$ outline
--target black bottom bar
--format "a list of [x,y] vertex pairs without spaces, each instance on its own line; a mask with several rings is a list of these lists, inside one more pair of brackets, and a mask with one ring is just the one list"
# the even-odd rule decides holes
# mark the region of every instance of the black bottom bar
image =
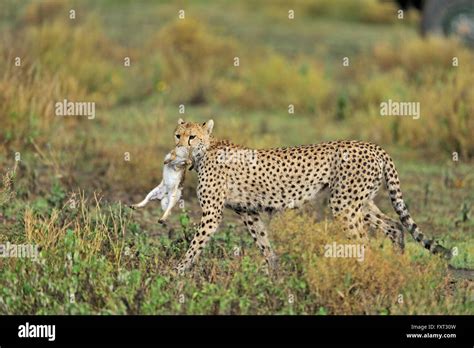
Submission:
[[[0,320],[0,344],[1,348],[20,345],[92,345],[125,344],[133,346],[148,344],[217,344],[221,345],[234,344],[281,344],[294,346],[298,344],[319,343],[348,346],[361,345],[394,346],[473,346],[473,317],[465,316],[2,316]],[[55,325],[53,341],[52,328],[33,325]],[[18,337],[41,335],[47,337]]]

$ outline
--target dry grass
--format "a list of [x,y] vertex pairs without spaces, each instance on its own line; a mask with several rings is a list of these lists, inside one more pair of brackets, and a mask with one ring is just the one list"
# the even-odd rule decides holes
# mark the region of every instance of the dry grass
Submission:
[[[455,151],[464,159],[472,158],[474,151],[474,144],[470,135],[474,132],[474,118],[469,116],[474,114],[474,93],[471,87],[474,72],[473,53],[456,42],[437,38],[427,40],[417,39],[396,45],[384,43],[374,47],[373,56],[363,55],[356,59],[353,68],[343,71],[345,78],[355,82],[348,90],[353,116],[347,119],[354,124],[354,136],[372,139],[381,143],[400,144],[426,151],[432,155],[450,156]],[[414,120],[410,117],[380,117],[380,103],[388,100],[420,102],[420,119]],[[459,66],[453,66],[453,57],[458,57]]]
[[215,98],[219,104],[228,105],[236,105],[240,108],[247,110],[263,109],[268,110],[279,110],[286,113],[290,104],[294,106],[294,114],[312,114],[319,115],[328,102],[333,87],[330,81],[325,77],[323,65],[305,60],[289,62],[282,56],[273,53],[268,53],[254,62],[243,62],[241,68],[237,68],[236,78],[232,79],[221,78],[218,82]]
[[[337,225],[313,221],[307,216],[291,211],[280,216],[272,222],[271,229],[275,231],[279,254],[287,253],[293,257],[293,262],[300,267],[309,286],[319,304],[333,314],[437,314],[444,313],[453,306],[459,308],[463,307],[457,298],[446,294],[446,287],[449,283],[446,264],[443,259],[433,257],[413,243],[409,243],[406,252],[402,255],[398,254],[389,241],[376,238],[367,245],[363,261],[359,261],[355,258],[342,258],[324,257],[324,246],[332,243],[343,244],[357,243],[346,238]],[[468,301],[469,293],[464,293],[464,301]]]
[[367,23],[393,23],[397,20],[396,13],[397,8],[395,3],[386,1],[368,0],[350,1],[352,0],[340,0],[336,1],[330,0],[272,0],[266,0],[266,11],[271,15],[281,17],[282,10],[293,9],[297,16],[305,16],[319,18],[332,18],[341,20],[362,22]]
[[213,83],[216,76],[226,75],[233,65],[233,59],[237,54],[237,46],[232,38],[215,35],[201,23],[192,19],[178,20],[163,27],[153,41],[153,47],[158,49],[163,58],[164,81],[170,90],[169,94],[172,99],[179,102],[195,104],[207,102],[213,91]]

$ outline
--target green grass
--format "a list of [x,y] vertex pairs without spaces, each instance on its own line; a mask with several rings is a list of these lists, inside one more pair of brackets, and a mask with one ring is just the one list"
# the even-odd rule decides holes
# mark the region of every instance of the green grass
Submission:
[[[468,281],[457,281],[454,290],[445,283],[448,278],[445,261],[432,257],[409,239],[404,257],[394,252],[390,243],[378,246],[383,240],[378,237],[370,245],[372,252],[362,264],[366,265],[362,271],[356,261],[345,260],[345,266],[336,260],[328,269],[327,260],[318,252],[324,243],[332,240],[343,241],[344,237],[335,230],[313,222],[314,211],[304,210],[298,214],[286,214],[273,219],[270,226],[272,240],[281,258],[279,274],[271,277],[266,273],[264,262],[247,232],[231,216],[227,216],[197,265],[187,277],[176,277],[172,268],[185,251],[194,232],[199,209],[192,198],[183,212],[176,210],[169,226],[165,228],[156,224],[159,212],[154,206],[140,212],[131,211],[119,203],[108,202],[103,199],[97,204],[93,198],[77,194],[78,204],[73,208],[66,204],[64,190],[55,184],[46,196],[18,206],[12,210],[3,209],[2,216],[7,218],[15,216],[15,210],[22,212],[23,220],[17,224],[18,230],[12,230],[7,240],[18,243],[32,242],[42,245],[41,259],[39,263],[26,259],[2,259],[0,310],[5,314],[181,314],[311,314],[358,313],[375,314],[388,313],[411,314],[472,313],[472,284]],[[438,237],[449,236],[445,241],[446,245],[459,247],[460,252],[451,263],[459,267],[472,267],[472,234],[461,233],[472,228],[472,220],[456,228],[456,233],[438,233]],[[380,287],[375,294],[361,287],[354,293],[350,290],[365,280]],[[431,225],[443,231],[444,227],[440,219],[435,219]],[[364,307],[357,305],[359,296],[364,296]],[[391,281],[390,275],[398,278],[395,290]],[[401,293],[406,301],[402,305],[396,299]],[[407,195],[416,193],[408,184]],[[344,283],[337,280],[341,277],[348,280]],[[26,237],[21,231],[22,227],[26,229]],[[432,204],[433,210],[441,205]]]

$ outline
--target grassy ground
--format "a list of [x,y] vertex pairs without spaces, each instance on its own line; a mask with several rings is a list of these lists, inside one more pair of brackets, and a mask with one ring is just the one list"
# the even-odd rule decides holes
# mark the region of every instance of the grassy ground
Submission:
[[[226,211],[222,225],[194,270],[184,278],[175,278],[173,268],[189,244],[201,213],[195,196],[196,174],[187,175],[183,208],[176,207],[168,227],[158,225],[158,203],[138,212],[127,209],[161,180],[162,158],[173,144],[172,131],[179,116],[196,122],[214,118],[216,135],[251,147],[272,147],[353,138],[377,142],[391,153],[399,170],[403,192],[412,215],[423,231],[458,251],[451,264],[457,267],[474,268],[474,222],[472,218],[474,130],[473,54],[455,42],[441,39],[421,40],[417,34],[415,13],[398,22],[390,5],[368,0],[362,10],[344,1],[253,2],[197,1],[177,7],[172,2],[130,1],[25,2],[20,6],[5,0],[0,22],[6,36],[0,42],[0,57],[8,62],[18,55],[24,57],[22,69],[5,63],[0,66],[0,119],[2,123],[0,157],[3,179],[0,195],[0,243],[32,243],[41,247],[41,262],[23,258],[0,258],[0,313],[215,314],[473,314],[473,281],[452,279],[445,262],[427,254],[409,238],[405,255],[396,254],[389,243],[377,234],[372,240],[364,260],[324,258],[323,245],[348,242],[329,216],[325,195],[300,210],[283,213],[268,219],[271,239],[282,260],[279,273],[269,277],[262,259],[247,232],[232,213]],[[420,101],[422,115],[419,120],[379,117],[379,103],[385,99]],[[96,102],[96,119],[55,117],[53,103],[63,99]],[[386,192],[381,192],[377,205],[393,216]],[[75,22],[66,18],[70,7],[78,10]],[[179,9],[186,8],[186,19],[180,22],[176,17]],[[131,56],[132,67],[123,68],[123,56]],[[451,64],[453,53],[460,59],[461,65],[454,69]],[[288,8],[295,8],[295,20],[288,22]],[[342,57],[350,57],[350,67],[342,67]],[[184,116],[177,111],[181,102],[187,107]],[[240,57],[241,67],[231,65],[235,56]],[[295,104],[295,114],[288,114],[288,104]],[[460,160],[453,161],[454,151]]]

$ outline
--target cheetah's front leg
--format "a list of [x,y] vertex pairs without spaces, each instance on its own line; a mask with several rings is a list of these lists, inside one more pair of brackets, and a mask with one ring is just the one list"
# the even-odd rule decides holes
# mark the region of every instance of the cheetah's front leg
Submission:
[[185,255],[177,267],[178,274],[182,275],[186,271],[193,265],[199,256],[212,235],[216,230],[222,218],[223,202],[217,205],[213,205],[209,202],[203,210],[203,214],[197,232],[194,236],[190,246]]

